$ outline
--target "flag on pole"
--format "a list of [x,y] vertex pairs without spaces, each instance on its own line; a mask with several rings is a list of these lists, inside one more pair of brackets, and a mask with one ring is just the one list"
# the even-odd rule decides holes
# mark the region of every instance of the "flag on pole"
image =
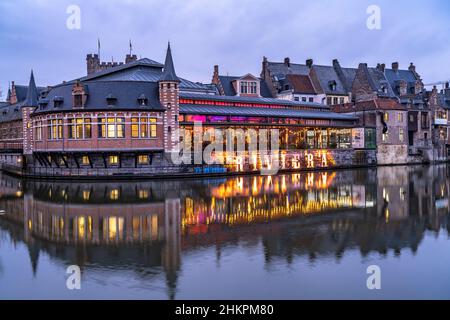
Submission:
[[101,48],[100,44],[100,40],[98,37],[98,56],[100,59],[100,48]]
[[130,38],[129,42],[130,52],[130,57],[132,54],[132,43]]

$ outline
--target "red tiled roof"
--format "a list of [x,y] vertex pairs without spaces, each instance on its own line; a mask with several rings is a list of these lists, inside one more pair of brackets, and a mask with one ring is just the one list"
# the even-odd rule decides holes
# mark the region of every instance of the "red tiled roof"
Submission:
[[406,110],[405,106],[404,106],[394,99],[386,99],[381,98],[373,100],[365,101],[361,101],[354,103],[350,103],[335,105],[330,108],[334,112],[342,113],[358,111],[367,110],[365,111],[378,109],[385,110]]
[[286,77],[289,82],[293,88],[295,93],[313,94],[317,93],[315,89],[309,76],[307,75],[292,74],[288,74]]

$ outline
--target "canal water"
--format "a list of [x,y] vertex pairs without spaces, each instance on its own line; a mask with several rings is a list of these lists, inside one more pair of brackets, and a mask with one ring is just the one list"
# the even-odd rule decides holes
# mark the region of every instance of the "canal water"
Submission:
[[[449,179],[450,167],[443,165],[425,167],[385,167],[366,169],[287,174],[274,176],[249,176],[195,180],[116,182],[83,182],[27,181],[4,175],[0,176],[0,299],[275,299],[363,299],[450,298]],[[67,268],[72,265],[80,266],[81,274],[81,290],[69,290],[66,285],[68,277]],[[367,286],[367,268],[374,265],[379,267],[381,289],[369,290]]]

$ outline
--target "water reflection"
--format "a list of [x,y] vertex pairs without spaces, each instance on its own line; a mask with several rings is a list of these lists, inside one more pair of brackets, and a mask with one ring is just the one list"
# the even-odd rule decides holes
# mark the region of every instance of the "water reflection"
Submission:
[[405,247],[416,253],[426,230],[439,231],[442,227],[448,231],[449,171],[447,165],[428,167],[385,167],[369,169],[290,174],[269,177],[261,176],[234,177],[226,179],[134,182],[79,182],[24,181],[4,175],[0,180],[0,210],[6,210],[0,217],[0,229],[14,241],[26,244],[33,273],[39,268],[39,256],[44,252],[52,259],[81,266],[85,274],[91,270],[132,270],[135,277],[150,284],[156,276],[164,275],[168,298],[176,297],[178,276],[183,270],[183,257],[192,252],[200,252],[204,248],[215,248],[216,260],[221,260],[221,248],[238,243],[243,239],[256,247],[260,243],[265,266],[270,265],[275,259],[289,265],[295,256],[305,256],[312,262],[323,257],[332,257],[337,260],[341,259],[346,250],[359,250],[361,257],[373,252],[385,254],[392,249],[398,256]]

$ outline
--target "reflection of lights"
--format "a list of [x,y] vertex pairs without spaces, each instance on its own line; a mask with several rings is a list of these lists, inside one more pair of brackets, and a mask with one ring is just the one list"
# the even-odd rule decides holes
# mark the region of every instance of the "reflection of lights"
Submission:
[[281,165],[282,169],[285,169],[286,167],[286,156],[283,152],[283,154],[281,154]]
[[83,198],[83,200],[88,201],[90,198],[90,191],[88,190],[83,190],[82,194]]
[[110,199],[113,200],[117,200],[119,197],[119,190],[117,189],[112,189],[110,192]]
[[31,230],[32,228],[32,222],[30,218],[28,221],[28,229]]
[[292,161],[292,167],[295,169],[299,169],[300,167],[300,156],[296,154],[296,155],[293,156]]
[[148,190],[140,190],[139,189],[138,194],[139,199],[146,199],[149,197],[149,193]]
[[405,192],[403,187],[401,187],[400,186],[399,191],[400,200],[403,201],[405,200]]
[[389,202],[389,193],[387,192],[385,188],[384,187],[382,191],[383,197],[383,199],[388,202]]
[[314,182],[314,173],[311,172],[307,174],[307,186],[313,186]]
[[322,154],[322,165],[323,167],[327,167],[327,157],[326,152],[325,150]]
[[18,191],[14,194],[18,197],[20,197],[24,194],[23,193],[22,191]]
[[82,238],[84,238],[85,234],[85,218],[83,217],[79,217],[78,220],[78,236]]
[[390,221],[389,220],[390,213],[389,209],[386,209],[385,212],[385,219],[386,223]]
[[0,215],[5,215],[6,213],[6,211],[4,210],[0,210]]
[[307,160],[307,167],[310,168],[314,168],[314,155],[311,153],[305,152]]

